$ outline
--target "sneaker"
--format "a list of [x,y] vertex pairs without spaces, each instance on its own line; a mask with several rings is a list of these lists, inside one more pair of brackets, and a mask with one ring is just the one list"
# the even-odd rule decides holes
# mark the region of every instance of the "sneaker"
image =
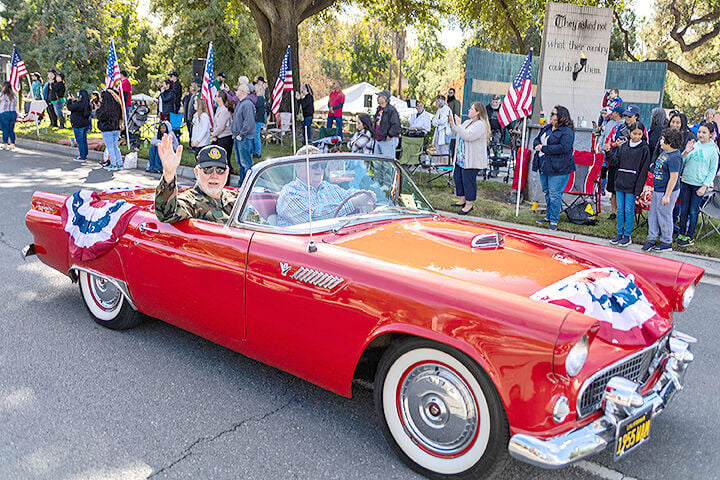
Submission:
[[610,244],[614,245],[618,245],[623,238],[623,236],[619,234],[616,237],[610,240]]
[[693,239],[687,236],[683,235],[678,235],[677,244],[678,246],[683,247],[694,245],[694,243]]
[[656,245],[656,241],[647,241],[643,246],[641,249],[643,251],[649,251],[655,247]]
[[668,252],[672,251],[672,245],[667,243],[659,243],[659,244],[653,247],[652,250],[654,252]]
[[622,247],[626,247],[632,244],[631,237],[627,235],[626,235],[622,237],[618,244],[618,246]]
[[81,162],[81,163],[85,161],[86,160],[78,156],[73,159],[73,161],[80,162]]
[[611,213],[608,218],[608,220],[613,221],[614,219],[615,221],[617,217],[615,213]]
[[548,229],[552,231],[558,230],[557,229],[558,225],[555,223],[549,223]]
[[542,218],[544,219],[537,220],[536,223],[540,225],[543,225],[551,222],[546,218]]

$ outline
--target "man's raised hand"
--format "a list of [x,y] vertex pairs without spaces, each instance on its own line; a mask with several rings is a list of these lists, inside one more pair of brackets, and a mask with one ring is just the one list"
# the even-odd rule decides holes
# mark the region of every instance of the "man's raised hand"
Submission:
[[171,136],[165,133],[158,147],[158,151],[163,167],[163,176],[166,182],[171,182],[175,178],[176,172],[182,157],[183,146],[179,145],[177,151],[173,151],[173,142]]

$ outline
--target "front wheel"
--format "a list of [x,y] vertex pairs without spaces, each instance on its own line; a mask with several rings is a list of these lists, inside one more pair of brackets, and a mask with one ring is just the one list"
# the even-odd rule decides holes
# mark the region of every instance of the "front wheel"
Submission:
[[78,282],[82,298],[88,311],[95,322],[107,328],[118,330],[129,329],[141,323],[144,318],[143,314],[133,309],[120,289],[110,281],[102,277],[80,270]]
[[505,412],[496,390],[484,371],[468,356],[448,346],[422,339],[410,339],[391,346],[385,353],[378,368],[374,392],[376,410],[381,420],[383,434],[393,450],[409,467],[430,478],[453,479],[488,478],[501,471],[508,458],[507,449],[509,435]]

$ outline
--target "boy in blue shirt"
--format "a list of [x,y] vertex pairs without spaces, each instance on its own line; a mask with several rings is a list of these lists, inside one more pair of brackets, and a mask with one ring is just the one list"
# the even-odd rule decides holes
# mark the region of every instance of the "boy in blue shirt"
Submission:
[[652,168],[654,177],[653,184],[654,189],[648,219],[648,234],[647,241],[642,248],[643,251],[664,252],[672,250],[673,219],[672,215],[680,190],[678,179],[683,163],[682,155],[679,150],[683,144],[683,137],[680,131],[669,128],[665,128],[662,132],[660,142],[661,152]]

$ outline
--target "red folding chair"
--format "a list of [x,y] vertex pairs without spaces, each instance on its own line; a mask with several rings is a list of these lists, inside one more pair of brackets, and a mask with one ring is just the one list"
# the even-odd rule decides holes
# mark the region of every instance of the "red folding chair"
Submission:
[[650,171],[647,176],[642,193],[636,198],[635,207],[635,221],[633,231],[634,231],[640,227],[647,224],[647,216],[646,212],[649,211],[652,198],[652,194],[654,190],[653,185],[654,174]]
[[587,201],[593,205],[597,215],[601,212],[600,179],[600,175],[605,154],[586,151],[574,151],[573,154],[575,162],[576,168],[575,172],[571,173],[567,184],[564,190],[565,194],[576,196],[569,205],[563,198],[563,211],[564,211],[582,201]]

